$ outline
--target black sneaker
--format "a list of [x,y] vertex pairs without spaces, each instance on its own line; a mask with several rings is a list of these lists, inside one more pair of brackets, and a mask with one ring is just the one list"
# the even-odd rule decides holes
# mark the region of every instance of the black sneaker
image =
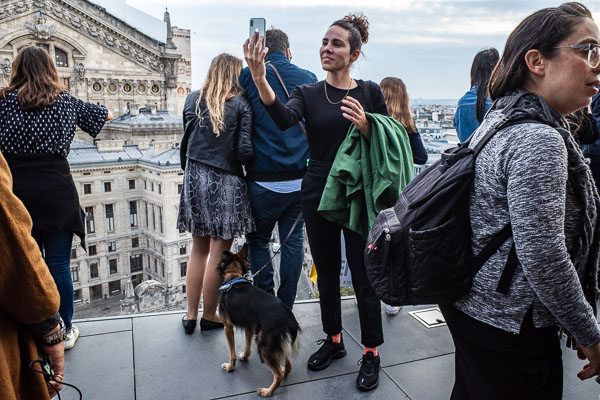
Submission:
[[343,342],[343,338],[340,343],[334,343],[329,335],[328,335],[326,339],[321,339],[315,342],[318,344],[322,344],[321,348],[310,356],[307,363],[308,368],[315,371],[322,370],[329,366],[332,360],[342,358],[347,354]]
[[368,391],[374,389],[378,386],[380,365],[380,356],[374,356],[372,352],[368,352],[362,356],[362,358],[358,361],[357,365],[361,365],[361,367],[357,377],[356,384],[357,388],[362,391]]

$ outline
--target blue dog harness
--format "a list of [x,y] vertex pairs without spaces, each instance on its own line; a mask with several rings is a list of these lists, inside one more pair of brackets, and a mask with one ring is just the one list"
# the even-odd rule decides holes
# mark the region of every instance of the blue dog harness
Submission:
[[243,278],[237,278],[226,282],[220,286],[218,290],[220,294],[224,294],[230,291],[234,285],[238,284],[243,284],[241,283],[248,284],[252,284],[252,282],[247,279],[242,277]]

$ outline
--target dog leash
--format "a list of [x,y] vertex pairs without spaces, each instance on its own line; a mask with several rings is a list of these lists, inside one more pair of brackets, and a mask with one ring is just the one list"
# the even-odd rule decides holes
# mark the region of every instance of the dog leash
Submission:
[[294,222],[286,237],[282,243],[278,250],[276,250],[268,261],[255,273],[250,276],[250,279],[253,280],[255,276],[259,275],[260,272],[273,260],[275,256],[281,252],[281,250],[288,240],[302,217],[302,212],[300,212],[298,216]]

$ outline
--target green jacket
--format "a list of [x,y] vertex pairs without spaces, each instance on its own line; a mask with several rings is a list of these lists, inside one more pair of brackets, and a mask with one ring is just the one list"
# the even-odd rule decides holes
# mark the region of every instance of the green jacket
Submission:
[[413,177],[413,159],[408,134],[402,125],[391,117],[373,113],[365,113],[370,122],[370,142],[352,124],[345,139],[340,146],[328,177],[321,199],[318,210],[322,216],[360,234],[366,239],[369,231],[379,211],[393,206],[398,199],[401,191]]

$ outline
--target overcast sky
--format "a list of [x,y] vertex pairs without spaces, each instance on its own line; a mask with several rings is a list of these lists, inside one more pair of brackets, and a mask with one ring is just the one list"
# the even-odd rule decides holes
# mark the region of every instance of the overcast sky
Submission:
[[[324,79],[325,74],[321,67],[318,53],[322,37],[331,23],[351,11],[363,11],[371,23],[369,41],[363,48],[364,55],[355,65],[351,74],[354,78],[367,79],[378,82],[386,76],[395,76],[404,80],[411,98],[444,99],[458,99],[469,89],[469,71],[474,54],[483,48],[496,47],[501,53],[507,36],[522,19],[537,9],[559,5],[563,1],[520,0],[330,0],[126,0],[128,4],[161,19],[167,4],[173,25],[192,30],[192,68],[194,88],[198,88],[204,80],[212,57],[224,51],[243,58],[242,45],[248,34],[248,21],[250,17],[265,17],[268,26],[282,29],[288,34],[294,63],[315,73],[319,79]],[[583,2],[600,18],[600,0]]]

